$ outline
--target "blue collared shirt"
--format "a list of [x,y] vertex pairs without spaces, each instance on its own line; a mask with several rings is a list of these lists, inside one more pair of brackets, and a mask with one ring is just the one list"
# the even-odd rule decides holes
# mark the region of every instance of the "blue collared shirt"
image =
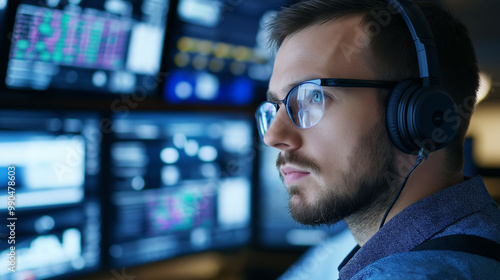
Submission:
[[411,205],[395,216],[358,250],[339,272],[340,279],[345,280],[350,279],[354,280],[365,279],[375,280],[382,279],[500,279],[500,263],[492,259],[461,252],[443,251],[430,251],[410,252],[411,249],[429,239],[454,234],[467,234],[480,236],[500,243],[500,210],[485,188],[482,178],[477,176],[462,183],[442,190]]

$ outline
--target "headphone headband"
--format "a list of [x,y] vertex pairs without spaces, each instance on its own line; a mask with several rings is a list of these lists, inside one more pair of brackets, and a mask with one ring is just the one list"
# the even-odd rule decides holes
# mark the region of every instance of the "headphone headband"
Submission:
[[440,85],[440,79],[439,62],[437,53],[437,49],[434,38],[433,33],[427,20],[420,8],[413,1],[409,0],[386,0],[386,2],[396,9],[403,18],[409,30],[414,41],[417,53],[417,57],[419,66],[420,78],[422,78],[424,86],[436,85]]
[[458,116],[453,99],[441,84],[437,49],[431,27],[420,7],[411,0],[386,0],[387,3],[397,10],[404,20],[410,32],[416,48],[420,78],[401,81],[393,90],[387,104],[387,122],[389,134],[394,144],[402,151],[406,153],[413,153],[424,147],[429,153],[442,148],[451,142],[455,136],[459,127]]

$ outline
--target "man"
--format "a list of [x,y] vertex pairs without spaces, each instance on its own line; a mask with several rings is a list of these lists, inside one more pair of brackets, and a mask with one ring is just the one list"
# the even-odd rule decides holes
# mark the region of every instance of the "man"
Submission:
[[[472,44],[465,27],[447,12],[432,4],[419,4],[432,29],[436,43],[442,84],[457,106],[456,134],[444,148],[433,151],[425,160],[425,144],[417,157],[414,152],[403,151],[394,144],[387,127],[387,104],[396,82],[419,77],[419,67],[414,43],[408,27],[399,13],[384,1],[368,0],[312,0],[300,2],[280,12],[270,24],[271,43],[278,48],[268,93],[268,100],[259,107],[256,115],[262,138],[266,144],[281,150],[276,163],[290,197],[289,209],[293,218],[306,225],[333,224],[344,219],[359,245],[344,261],[339,271],[340,279],[500,279],[500,262],[488,256],[456,250],[410,251],[427,240],[458,234],[478,236],[497,246],[500,241],[500,211],[486,190],[481,177],[463,178],[463,143],[474,104],[478,81],[478,68]],[[319,79],[330,79],[330,84],[320,84]]]

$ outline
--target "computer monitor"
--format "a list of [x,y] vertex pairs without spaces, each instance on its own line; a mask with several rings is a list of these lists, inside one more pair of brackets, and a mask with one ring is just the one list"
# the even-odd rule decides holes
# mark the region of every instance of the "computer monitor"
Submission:
[[251,237],[251,188],[253,157],[252,148],[253,122],[249,116],[229,113],[218,113],[180,112],[176,113],[158,112],[135,112],[115,114],[112,120],[113,141],[110,148],[111,166],[111,226],[107,253],[110,257],[112,267],[134,266],[140,264],[213,249],[236,248],[248,243]]
[[7,230],[1,230],[8,236],[3,236],[0,244],[1,260],[5,267],[0,272],[0,279],[47,279],[55,277],[78,275],[97,270],[100,266],[101,208],[98,192],[100,168],[100,143],[99,116],[91,113],[71,113],[48,111],[0,110],[0,192],[0,210],[7,215]]
[[163,95],[165,100],[171,104],[201,104],[234,105],[240,106],[252,104],[256,98],[257,92],[264,96],[272,70],[273,55],[267,48],[266,38],[267,34],[266,27],[267,21],[281,6],[289,1],[282,0],[274,1],[233,1],[211,0],[179,0],[175,12],[177,20],[172,30],[171,38],[166,54],[166,63],[170,73],[166,81]]
[[132,93],[153,94],[166,75],[160,71],[169,5],[169,1],[149,0],[90,0],[86,1],[74,0],[67,1],[51,0],[22,0],[9,2],[9,9],[14,17],[10,30],[6,31],[11,39],[5,79],[5,87],[11,89],[45,91],[70,96],[77,94],[128,94]]
[[317,245],[334,235],[345,231],[347,227],[343,221],[331,227],[326,226],[310,227],[302,225],[295,221],[290,215],[288,208],[288,204],[289,198],[284,185],[281,180],[275,164],[279,150],[261,144],[259,149],[260,153],[259,166],[258,172],[259,176],[258,183],[258,196],[256,199],[258,203],[258,212],[257,234],[256,238],[258,246],[270,249],[297,250],[303,250],[311,246]]

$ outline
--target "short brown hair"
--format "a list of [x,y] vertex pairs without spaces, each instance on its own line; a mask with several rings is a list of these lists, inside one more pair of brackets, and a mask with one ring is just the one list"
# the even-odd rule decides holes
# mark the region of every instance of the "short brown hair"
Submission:
[[[372,35],[367,46],[363,48],[362,56],[367,65],[380,80],[400,81],[419,77],[417,57],[414,44],[407,26],[401,16],[385,1],[373,0],[308,0],[299,2],[279,12],[269,24],[270,37],[269,42],[271,46],[280,47],[286,38],[312,25],[319,24],[345,16],[359,14],[363,15],[362,25],[366,28],[367,33]],[[476,100],[476,93],[479,82],[478,69],[476,55],[466,27],[448,11],[435,4],[418,2],[433,31],[438,53],[442,85],[450,94],[457,105],[460,118],[460,123],[456,137],[446,148],[446,153],[450,172],[456,172],[462,170],[464,161],[463,150],[464,141]],[[386,106],[389,93],[384,89],[380,101]]]

